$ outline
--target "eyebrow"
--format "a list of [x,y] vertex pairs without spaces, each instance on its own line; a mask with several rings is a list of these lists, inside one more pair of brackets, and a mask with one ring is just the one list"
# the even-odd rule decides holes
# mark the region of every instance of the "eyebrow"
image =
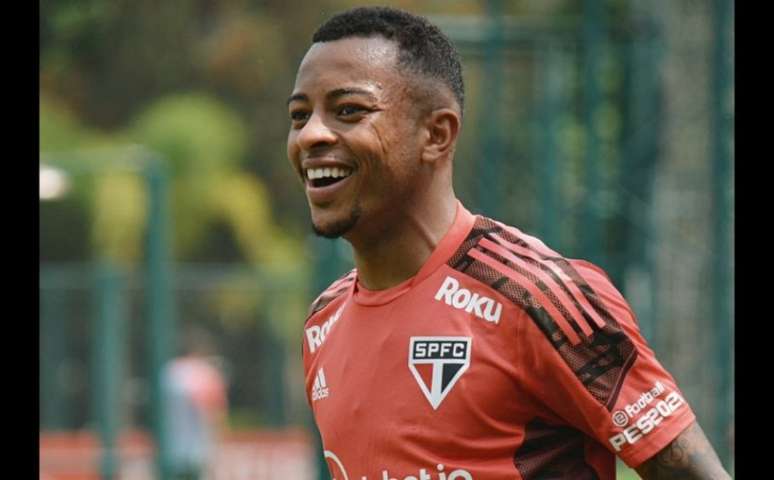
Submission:
[[[367,90],[359,88],[339,88],[331,91],[326,94],[326,100],[332,100],[349,95],[363,95],[374,101],[376,100],[375,94]],[[308,101],[309,97],[305,94],[301,93],[297,93],[290,96],[287,100],[288,105],[294,101]]]

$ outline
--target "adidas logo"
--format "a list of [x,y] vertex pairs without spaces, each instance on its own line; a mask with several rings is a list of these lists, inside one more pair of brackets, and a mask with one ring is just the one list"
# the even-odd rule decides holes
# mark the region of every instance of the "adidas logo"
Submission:
[[316,375],[312,390],[312,402],[328,397],[329,393],[329,389],[327,385],[323,369],[324,368],[320,367]]

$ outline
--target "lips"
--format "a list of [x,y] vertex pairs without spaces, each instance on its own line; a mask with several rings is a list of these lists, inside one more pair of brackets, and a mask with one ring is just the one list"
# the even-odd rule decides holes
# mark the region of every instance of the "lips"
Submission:
[[306,179],[310,181],[313,186],[318,187],[328,186],[339,181],[344,178],[348,177],[352,173],[353,169],[348,167],[328,167],[306,168],[305,173]]
[[324,206],[332,202],[342,189],[351,182],[351,178],[356,173],[353,167],[333,156],[326,156],[324,157],[318,157],[308,158],[302,162],[300,172],[303,178],[308,199],[313,204],[320,206]]
[[337,195],[351,182],[356,173],[354,173],[346,177],[339,179],[333,183],[327,184],[318,184],[316,187],[316,182],[307,178],[305,182],[306,192],[307,196],[311,203],[319,206],[323,206],[334,201]]

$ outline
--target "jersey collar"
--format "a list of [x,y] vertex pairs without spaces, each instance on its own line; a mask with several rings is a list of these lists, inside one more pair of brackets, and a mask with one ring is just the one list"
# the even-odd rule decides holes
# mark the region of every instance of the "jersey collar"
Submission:
[[383,290],[374,291],[366,289],[360,285],[359,281],[353,282],[353,298],[356,303],[367,306],[383,305],[397,298],[432,274],[452,256],[470,232],[475,222],[475,216],[468,211],[458,199],[455,219],[451,227],[438,244],[416,275],[393,287]]

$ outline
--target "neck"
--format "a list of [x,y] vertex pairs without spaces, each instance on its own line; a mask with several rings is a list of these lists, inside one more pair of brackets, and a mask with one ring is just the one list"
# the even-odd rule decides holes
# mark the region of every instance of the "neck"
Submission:
[[354,257],[360,283],[369,290],[383,290],[394,286],[412,277],[420,270],[440,241],[452,226],[456,215],[457,201],[452,191],[440,200],[416,204],[400,212],[396,212],[389,222],[381,223],[387,227],[378,229],[367,238],[348,238],[353,247]]

